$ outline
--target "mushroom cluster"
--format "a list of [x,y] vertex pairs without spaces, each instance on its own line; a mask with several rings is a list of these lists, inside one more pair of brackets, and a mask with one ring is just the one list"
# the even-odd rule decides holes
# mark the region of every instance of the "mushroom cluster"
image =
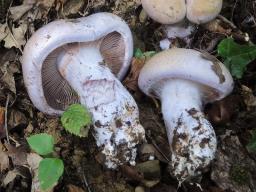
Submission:
[[189,178],[200,174],[209,164],[214,157],[217,143],[215,133],[212,126],[205,117],[204,113],[202,112],[204,104],[218,100],[223,98],[231,92],[233,88],[233,80],[231,75],[225,66],[214,57],[206,53],[202,53],[196,50],[179,48],[173,48],[159,53],[146,62],[140,73],[138,83],[141,90],[149,96],[159,98],[162,103],[162,112],[165,123],[172,156],[170,164],[172,174],[181,182]]
[[105,163],[108,168],[115,168],[119,165],[125,163],[135,164],[136,150],[136,145],[143,141],[145,137],[143,128],[139,122],[139,117],[138,108],[133,98],[129,93],[122,85],[120,81],[127,72],[133,52],[133,45],[131,32],[127,24],[117,16],[109,13],[98,13],[90,16],[71,20],[60,20],[49,23],[34,33],[27,43],[25,47],[22,59],[23,76],[28,93],[34,105],[41,111],[51,115],[56,114],[60,114],[71,104],[76,103],[80,103],[87,107],[92,115],[94,126],[94,133],[97,143],[105,157]]
[[163,49],[168,49],[171,43],[170,43],[169,39],[182,38],[188,45],[190,41],[188,37],[192,34],[195,29],[194,24],[203,24],[208,22],[212,20],[220,13],[222,6],[222,0],[161,0],[142,0],[142,4],[143,8],[149,16],[154,20],[162,24],[166,24],[164,27],[164,31],[168,39],[163,39],[160,43],[160,47]]
[[213,19],[218,15],[221,10],[222,6],[222,0],[149,0],[142,0],[142,5],[144,9],[151,18],[160,23],[165,24],[174,24],[182,21],[186,17],[190,22],[198,24],[206,23]]

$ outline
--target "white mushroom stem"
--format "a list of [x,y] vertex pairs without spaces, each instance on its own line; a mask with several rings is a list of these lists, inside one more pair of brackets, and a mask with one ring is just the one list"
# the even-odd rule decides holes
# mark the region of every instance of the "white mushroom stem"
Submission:
[[105,163],[108,168],[115,168],[119,165],[128,162],[135,165],[136,150],[135,146],[144,139],[144,130],[139,122],[137,105],[132,97],[117,78],[113,75],[107,66],[106,67],[98,47],[100,42],[99,41],[95,43],[90,43],[70,44],[65,46],[57,61],[59,70],[62,76],[67,80],[70,85],[79,95],[81,104],[85,105],[89,110],[92,113],[96,140],[98,146],[102,147],[102,153],[105,155],[106,159]]
[[163,51],[164,50],[168,49],[173,46],[172,44],[172,40],[175,39],[179,38],[184,40],[188,46],[189,42],[190,44],[191,38],[188,37],[195,31],[195,25],[189,22],[190,21],[182,20],[184,21],[175,24],[169,25],[165,25],[164,28],[164,33],[165,33],[167,38],[164,39],[160,41],[160,47]]
[[172,157],[171,166],[172,172],[180,181],[184,181],[188,177],[198,175],[204,168],[208,166],[210,162],[214,157],[216,149],[216,137],[213,128],[210,123],[206,120],[204,115],[201,111],[202,107],[201,87],[197,84],[190,81],[177,79],[172,79],[167,81],[166,81],[162,88],[161,95],[162,111],[167,129],[168,138],[172,152]]

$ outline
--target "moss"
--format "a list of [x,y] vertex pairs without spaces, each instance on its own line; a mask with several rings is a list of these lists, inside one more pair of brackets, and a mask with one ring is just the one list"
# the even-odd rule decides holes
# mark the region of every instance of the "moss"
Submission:
[[248,184],[249,180],[249,173],[247,169],[239,165],[234,165],[230,170],[229,174],[232,181],[236,182],[237,184],[242,185]]

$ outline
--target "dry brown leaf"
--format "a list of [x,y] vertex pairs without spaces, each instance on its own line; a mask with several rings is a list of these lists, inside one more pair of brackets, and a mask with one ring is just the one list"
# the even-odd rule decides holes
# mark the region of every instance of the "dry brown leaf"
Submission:
[[3,74],[1,78],[1,80],[5,85],[7,89],[8,89],[15,94],[16,94],[16,89],[14,75],[11,70],[10,70],[8,66],[9,66],[9,61],[7,61],[2,65],[1,65],[0,69]]
[[3,151],[3,147],[1,143],[0,144],[0,172],[1,172],[7,169],[8,167],[9,169],[9,159],[7,153]]
[[5,43],[5,45],[3,45],[7,48],[15,47],[20,49],[21,51],[21,46],[25,45],[26,41],[25,38],[25,34],[27,30],[27,23],[23,22],[25,23],[20,23],[19,27],[15,28],[14,24],[12,27],[12,32],[11,34],[9,30],[8,36],[4,39]]
[[19,125],[23,125],[28,123],[28,122],[24,114],[17,110],[12,109],[8,112],[10,112],[8,123],[8,126],[11,128],[13,128]]
[[83,189],[74,185],[69,184],[67,187],[68,188],[68,192],[85,192]]
[[13,21],[17,21],[27,12],[34,6],[30,4],[24,5],[25,4],[21,5],[12,7],[11,6],[9,10],[11,15],[10,16],[10,17]]
[[23,146],[17,147],[15,147],[10,144],[5,144],[6,148],[8,149],[7,153],[10,158],[11,156],[12,161],[14,165],[18,165],[22,166],[26,164],[27,164],[27,153]]
[[254,107],[256,107],[256,98],[253,94],[252,90],[248,87],[244,85],[241,86],[242,90],[242,94],[244,99],[244,103],[246,104],[247,108],[247,110],[249,110]]
[[1,138],[5,137],[6,133],[5,132],[4,126],[5,120],[5,108],[0,106],[0,138]]
[[145,59],[143,59],[133,58],[131,66],[131,68],[130,72],[123,82],[124,85],[129,89],[136,92],[139,90],[138,85],[138,80],[139,74],[141,70],[145,63]]
[[84,6],[85,2],[85,1],[69,0],[68,2],[67,0],[67,4],[66,2],[63,8],[63,15],[65,16],[69,16],[74,15],[78,13],[80,12],[78,11],[81,11]]
[[5,187],[6,186],[15,179],[17,175],[24,176],[16,169],[9,171],[3,180],[3,186]]
[[55,0],[37,0],[37,5],[43,6],[45,8],[50,8],[54,6]]
[[24,131],[25,135],[28,136],[31,134],[34,128],[32,124],[31,123],[30,121],[28,125]]
[[2,41],[6,42],[4,43],[4,47],[9,49],[13,47],[19,48],[21,51],[21,46],[23,46],[26,42],[25,38],[25,34],[27,30],[27,26],[28,26],[26,22],[21,22],[17,28],[13,25],[11,31],[10,30],[6,23],[1,25],[0,28],[0,41],[4,40]]

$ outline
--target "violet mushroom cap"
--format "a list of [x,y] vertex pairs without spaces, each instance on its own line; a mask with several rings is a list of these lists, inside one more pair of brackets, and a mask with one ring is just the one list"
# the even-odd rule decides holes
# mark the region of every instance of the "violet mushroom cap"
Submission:
[[142,0],[142,4],[143,8],[150,17],[154,20],[160,23],[165,24],[174,24],[182,21],[186,17],[191,22],[198,24],[206,23],[210,21],[216,17],[220,13],[222,6],[222,0],[167,0]]
[[140,73],[138,83],[141,90],[147,95],[161,99],[162,105],[162,111],[166,127],[172,155],[172,159],[170,165],[172,174],[176,176],[179,181],[183,181],[193,176],[200,174],[203,169],[208,166],[210,162],[214,157],[217,143],[214,131],[210,123],[205,118],[202,112],[204,104],[218,100],[223,98],[231,92],[233,88],[233,79],[226,67],[214,57],[205,53],[190,49],[172,48],[173,49],[162,51],[154,56],[145,64]]
[[69,20],[60,20],[49,23],[34,33],[27,43],[25,47],[22,59],[22,65],[24,81],[30,98],[35,106],[41,111],[51,115],[56,114],[60,114],[71,104],[79,102],[87,107],[92,115],[96,142],[105,156],[105,163],[108,168],[115,168],[119,165],[128,162],[135,165],[136,149],[136,145],[142,141],[145,137],[143,128],[138,121],[139,117],[138,108],[134,100],[118,79],[122,79],[126,73],[132,57],[133,51],[133,44],[131,32],[127,24],[119,17],[109,13],[98,13],[87,17]]

